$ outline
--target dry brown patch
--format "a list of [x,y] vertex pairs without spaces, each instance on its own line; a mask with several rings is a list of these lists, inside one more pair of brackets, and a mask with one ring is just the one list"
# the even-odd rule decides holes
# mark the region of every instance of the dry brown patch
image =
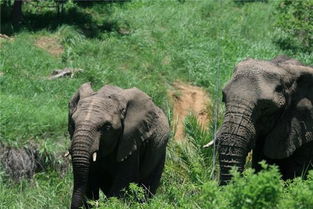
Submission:
[[184,120],[190,113],[196,116],[200,125],[201,125],[205,130],[207,126],[210,119],[210,115],[209,111],[210,101],[208,96],[205,90],[199,87],[187,84],[180,82],[175,82],[173,85],[173,89],[168,92],[172,102],[173,107],[174,127],[175,133],[174,138],[179,141],[185,137],[184,126]]
[[64,52],[64,51],[63,47],[62,47],[57,39],[58,38],[52,37],[43,36],[36,40],[35,44],[36,46],[45,50],[51,54],[55,56],[58,56]]
[[1,48],[2,43],[8,41],[12,41],[15,39],[4,34],[0,34],[0,46]]

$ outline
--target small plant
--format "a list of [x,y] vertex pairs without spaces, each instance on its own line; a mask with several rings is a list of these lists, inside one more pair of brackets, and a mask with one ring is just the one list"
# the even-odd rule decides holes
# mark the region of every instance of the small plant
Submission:
[[134,202],[141,202],[146,201],[146,197],[144,188],[141,187],[136,184],[132,183],[131,183],[126,191],[126,197],[129,201]]

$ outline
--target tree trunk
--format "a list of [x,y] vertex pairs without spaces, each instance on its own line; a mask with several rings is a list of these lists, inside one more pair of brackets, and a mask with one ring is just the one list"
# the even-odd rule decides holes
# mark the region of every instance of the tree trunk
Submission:
[[23,0],[15,0],[13,6],[11,14],[11,19],[13,23],[18,23],[22,18],[22,6]]

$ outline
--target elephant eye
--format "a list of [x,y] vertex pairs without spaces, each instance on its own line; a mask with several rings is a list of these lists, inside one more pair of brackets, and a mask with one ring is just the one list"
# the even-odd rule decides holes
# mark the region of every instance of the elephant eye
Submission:
[[109,122],[107,122],[103,124],[102,129],[105,130],[110,130],[112,128],[112,124]]
[[112,124],[108,122],[106,122],[102,123],[102,124],[98,126],[97,131],[106,131],[111,129],[112,128]]
[[105,127],[104,125],[105,130],[109,130],[113,127],[110,125],[106,125]]
[[283,92],[283,86],[282,85],[278,85],[275,89],[276,92]]

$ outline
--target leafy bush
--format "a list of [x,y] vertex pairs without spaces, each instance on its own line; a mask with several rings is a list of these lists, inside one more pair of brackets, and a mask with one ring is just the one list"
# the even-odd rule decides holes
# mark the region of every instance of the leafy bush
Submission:
[[245,209],[252,208],[250,209],[276,208],[279,202],[282,191],[282,185],[280,180],[280,176],[277,167],[272,166],[268,166],[264,163],[261,163],[263,170],[255,175],[253,169],[249,169],[245,170],[242,177],[238,172],[233,172],[234,177],[231,184],[228,189],[226,195],[229,195],[229,199],[231,208],[240,208]]
[[294,1],[292,0],[279,0],[276,6],[276,11],[277,19],[275,24],[278,30],[277,42],[282,48],[287,49],[300,50],[305,51],[309,51],[313,49],[313,1],[309,0]]
[[308,175],[308,179],[304,181],[300,178],[297,178],[287,184],[286,190],[284,194],[286,196],[282,199],[286,199],[281,204],[279,208],[290,209],[294,208],[301,209],[312,209],[313,207],[313,170],[311,170]]

